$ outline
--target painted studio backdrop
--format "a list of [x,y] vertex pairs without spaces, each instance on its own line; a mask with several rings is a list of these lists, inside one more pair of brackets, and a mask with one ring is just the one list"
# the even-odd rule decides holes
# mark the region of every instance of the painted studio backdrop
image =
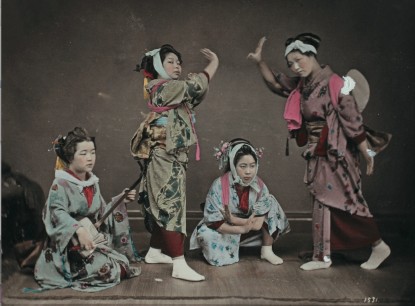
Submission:
[[[303,181],[305,163],[300,156],[301,150],[291,140],[289,157],[284,155],[287,132],[282,116],[285,100],[271,93],[266,87],[255,65],[245,57],[254,50],[260,37],[267,36],[263,57],[271,67],[289,73],[284,58],[284,40],[301,32],[314,32],[322,38],[318,56],[319,62],[328,64],[340,75],[352,68],[358,68],[367,78],[371,87],[370,101],[363,114],[366,123],[373,128],[394,134],[390,146],[375,159],[375,175],[363,178],[363,190],[374,215],[400,219],[399,231],[410,229],[408,220],[414,211],[414,129],[412,124],[414,112],[414,1],[363,0],[359,1],[325,0],[308,1],[294,0],[212,0],[176,1],[108,0],[2,0],[2,160],[10,165],[13,171],[21,173],[39,184],[46,194],[54,176],[55,153],[48,151],[56,135],[65,134],[75,126],[85,127],[97,140],[97,162],[94,171],[100,179],[104,197],[108,200],[137,179],[139,167],[129,153],[129,142],[147,110],[142,94],[143,76],[133,71],[145,52],[166,43],[172,44],[183,56],[183,74],[201,71],[207,64],[199,50],[205,46],[218,54],[220,65],[207,97],[196,110],[196,126],[201,148],[201,160],[196,162],[193,147],[189,155],[191,161],[187,174],[187,203],[189,212],[197,212],[213,179],[220,175],[212,149],[223,140],[239,137],[249,139],[256,146],[265,148],[264,157],[260,160],[259,173],[288,214],[309,213],[312,205]],[[132,211],[140,210],[137,203],[129,205]]]

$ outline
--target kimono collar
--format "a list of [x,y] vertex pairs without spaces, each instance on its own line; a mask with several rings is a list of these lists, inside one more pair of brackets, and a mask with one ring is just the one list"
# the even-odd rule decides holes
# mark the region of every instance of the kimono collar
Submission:
[[329,79],[333,72],[329,65],[321,65],[321,67],[322,69],[315,75],[313,79],[309,80],[305,79],[304,80],[302,84],[302,87],[307,87],[320,82],[324,81],[328,82]]
[[314,88],[315,84],[322,82],[326,82],[328,86],[330,76],[334,73],[328,65],[323,65],[321,70],[315,75],[313,79],[308,80],[301,78],[298,84],[296,89],[292,90],[286,102],[283,116],[287,123],[288,130],[291,131],[300,129],[302,125],[301,103],[302,95],[307,92],[309,95]]
[[83,189],[83,188],[92,186],[99,182],[99,178],[96,176],[91,172],[88,180],[82,181],[78,179],[64,170],[56,170],[55,173],[55,178],[59,179],[63,179],[75,184],[76,184],[80,191],[81,193]]

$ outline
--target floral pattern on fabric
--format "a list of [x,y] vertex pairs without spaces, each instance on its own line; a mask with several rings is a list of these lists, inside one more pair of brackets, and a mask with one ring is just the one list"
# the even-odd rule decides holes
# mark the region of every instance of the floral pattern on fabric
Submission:
[[71,240],[79,226],[78,221],[85,217],[89,218],[92,222],[96,222],[111,206],[112,202],[107,205],[102,198],[97,178],[93,186],[95,190],[91,206],[88,208],[86,199],[82,192],[83,186],[77,185],[76,180],[70,181],[62,178],[64,170],[57,170],[55,179],[50,190],[48,198],[43,211],[43,219],[48,237],[44,244],[44,248],[36,263],[34,277],[43,289],[52,289],[69,287],[75,290],[92,292],[106,289],[117,285],[120,281],[121,274],[120,265],[126,267],[128,277],[140,275],[140,269],[130,266],[130,262],[138,262],[140,258],[134,247],[129,231],[129,224],[124,203],[120,204],[114,211],[112,216],[120,214],[126,217],[120,222],[115,222],[113,217],[109,216],[99,230],[109,238],[110,245],[98,245],[91,255],[86,258],[82,257],[78,251],[72,247]]
[[180,232],[186,235],[186,207],[185,184],[189,147],[197,142],[195,130],[194,108],[201,103],[208,90],[208,78],[202,73],[197,74],[189,74],[185,80],[171,80],[165,81],[157,79],[148,83],[147,89],[151,97],[151,102],[154,107],[168,108],[160,113],[151,112],[140,126],[131,141],[131,151],[132,155],[141,159],[145,159],[146,165],[146,171],[139,187],[140,203],[143,203],[146,211],[158,225],[166,230]]
[[[362,192],[361,184],[360,157],[355,140],[361,138],[364,133],[363,119],[361,114],[352,95],[346,95],[340,94],[337,106],[332,103],[328,86],[330,77],[333,73],[329,66],[324,66],[318,75],[309,83],[300,88],[302,94],[301,101],[301,112],[305,122],[315,122],[322,121],[327,123],[328,130],[327,145],[327,156],[315,156],[316,143],[309,141],[302,155],[306,160],[307,164],[304,177],[304,181],[313,197],[321,204],[340,209],[357,215],[370,217],[372,216]],[[289,91],[295,88],[284,88]],[[287,78],[279,76],[280,80]]]
[[[221,178],[217,178],[213,183],[207,195],[204,212],[204,217],[199,223],[192,234],[190,241],[190,249],[196,249],[201,247],[205,258],[210,264],[217,266],[229,265],[239,261],[239,253],[240,239],[241,235],[237,234],[223,234],[206,226],[210,223],[225,220],[220,210],[223,209],[222,196],[222,187]],[[290,231],[290,227],[284,212],[275,197],[269,193],[268,189],[264,183],[261,188],[258,181],[260,178],[256,177],[251,185],[249,193],[249,211],[245,214],[239,209],[239,200],[236,189],[233,184],[230,172],[230,177],[229,210],[234,215],[243,218],[248,218],[253,212],[256,215],[265,215],[265,222],[271,235],[278,230],[278,235],[284,234]],[[261,245],[261,237],[259,236],[257,240]]]

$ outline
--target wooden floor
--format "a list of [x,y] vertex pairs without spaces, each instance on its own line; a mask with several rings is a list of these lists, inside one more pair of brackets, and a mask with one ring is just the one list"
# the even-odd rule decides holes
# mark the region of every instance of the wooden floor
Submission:
[[[206,281],[198,283],[182,281],[171,277],[171,265],[160,265],[140,263],[143,272],[139,277],[124,281],[116,287],[97,293],[83,293],[70,289],[53,290],[41,293],[21,293],[24,287],[37,288],[32,276],[17,270],[12,259],[4,258],[3,263],[2,305],[157,305],[366,305],[370,304],[381,305],[415,305],[415,255],[413,243],[396,237],[385,239],[392,246],[392,255],[379,269],[372,271],[365,271],[358,266],[369,256],[369,250],[339,254],[333,254],[333,264],[331,269],[307,272],[298,269],[303,261],[299,257],[299,252],[310,249],[311,241],[309,234],[289,233],[274,245],[274,251],[284,259],[283,265],[275,266],[259,259],[259,248],[242,249],[240,263],[224,267],[214,267],[207,264],[202,257],[200,251],[186,252],[189,265],[206,277]],[[137,245],[143,252],[147,248],[148,234],[133,237]]]

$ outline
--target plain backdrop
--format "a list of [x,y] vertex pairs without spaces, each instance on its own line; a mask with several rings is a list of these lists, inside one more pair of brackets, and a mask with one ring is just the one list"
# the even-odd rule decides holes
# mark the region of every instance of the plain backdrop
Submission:
[[284,43],[287,38],[303,32],[313,32],[323,38],[318,56],[320,63],[330,65],[335,72],[343,76],[351,67],[360,70],[367,78],[371,87],[370,101],[363,114],[365,123],[375,129],[393,133],[392,144],[375,159],[375,176],[362,178],[364,193],[372,211],[376,214],[413,217],[414,207],[414,83],[415,66],[414,49],[415,2],[408,0],[314,0],[211,0],[176,1],[106,0],[2,0],[2,100],[1,104],[2,160],[10,164],[12,169],[39,183],[47,194],[54,176],[55,154],[50,151],[51,143],[58,134],[65,134],[76,126],[84,126],[97,140],[97,161],[94,171],[100,179],[101,190],[107,200],[135,181],[139,168],[129,153],[129,141],[147,110],[142,94],[143,75],[133,71],[145,52],[167,43],[172,44],[183,56],[183,74],[200,71],[207,65],[199,49],[206,47],[217,53],[220,63],[206,99],[196,110],[196,127],[202,151],[202,160],[197,162],[192,147],[187,175],[187,203],[189,211],[198,211],[213,180],[221,174],[213,154],[220,141],[238,137],[249,139],[256,146],[265,148],[265,155],[260,161],[259,174],[287,212],[309,212],[311,202],[303,180],[305,162],[300,156],[301,150],[291,141],[289,157],[285,156],[286,128],[282,116],[284,101],[266,88],[255,65],[246,59],[247,54],[254,50],[260,37],[268,37],[263,53],[264,59],[276,70],[289,73],[284,58]]

